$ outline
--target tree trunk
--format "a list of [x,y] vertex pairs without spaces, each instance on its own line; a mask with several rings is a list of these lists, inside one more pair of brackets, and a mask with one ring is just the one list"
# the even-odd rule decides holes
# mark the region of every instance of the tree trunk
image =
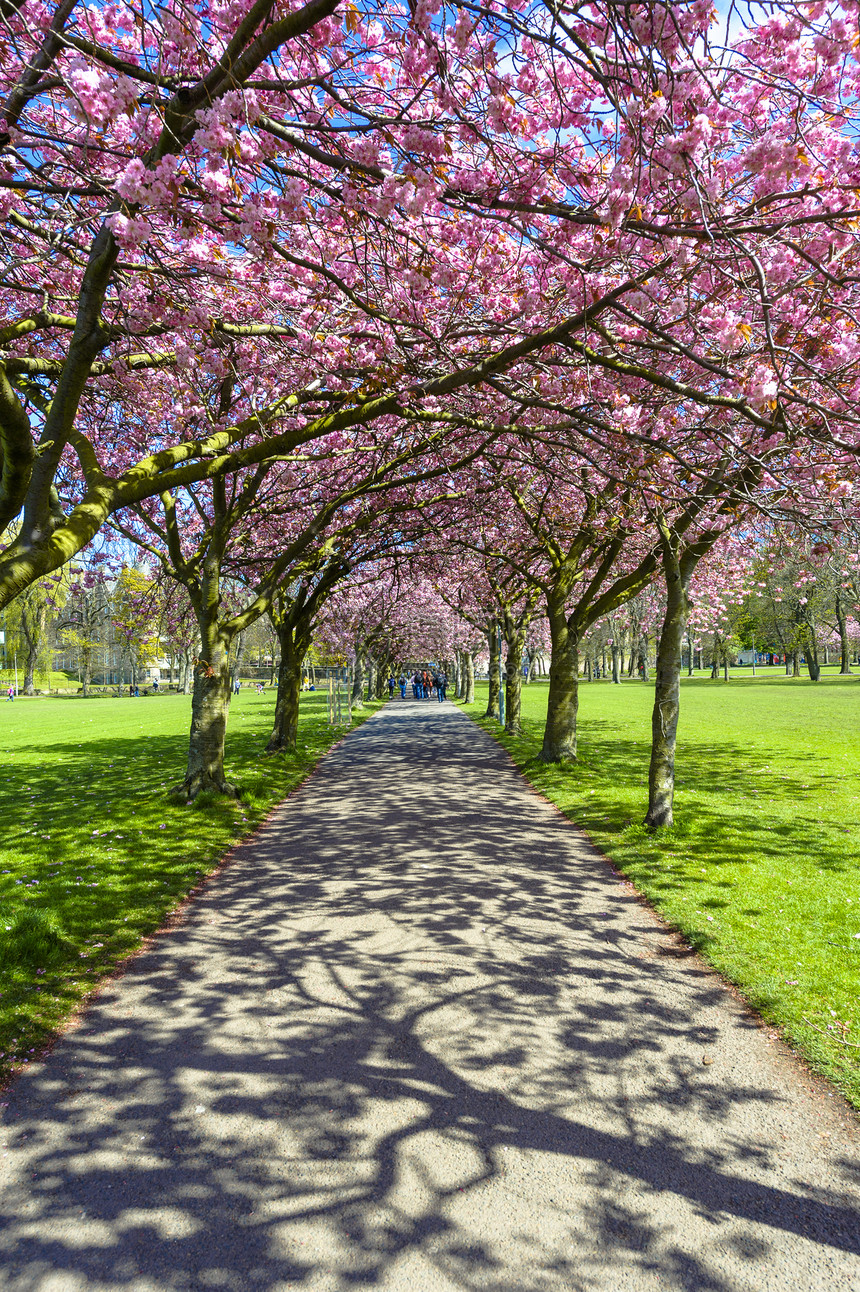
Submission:
[[676,739],[680,707],[681,650],[688,617],[688,587],[693,568],[682,567],[667,537],[664,541],[663,561],[667,600],[664,620],[657,651],[654,707],[652,713],[652,743],[648,782],[649,804],[644,823],[654,830],[673,825]]
[[231,673],[231,686],[235,688],[236,683],[239,679],[240,670],[244,649],[244,633],[239,633],[237,638]]
[[273,727],[265,752],[269,754],[282,751],[294,753],[297,748],[297,740],[302,667],[307,648],[307,644],[290,624],[285,624],[279,632],[280,660]]
[[47,611],[47,603],[35,601],[25,593],[21,604],[21,628],[27,648],[23,694],[30,696],[35,694],[34,676],[41,646],[44,640]]
[[579,670],[579,635],[568,623],[563,599],[548,597],[547,609],[550,627],[551,647],[547,716],[540,758],[544,762],[553,763],[577,759],[577,725]]
[[33,640],[27,642],[27,651],[23,692],[26,696],[33,696],[35,692],[34,676],[36,667],[38,661],[39,647],[38,641]]
[[837,619],[840,641],[840,675],[851,675],[850,660],[850,651],[847,627],[847,618],[841,601],[841,597],[837,594],[835,610]]
[[791,662],[791,677],[800,677],[801,675],[799,655],[800,655],[799,649],[795,649],[792,653]]
[[611,646],[612,672],[612,682],[615,684],[620,684],[621,678],[620,679],[619,653],[617,645],[613,642]]
[[585,666],[585,680],[589,682],[593,681],[592,663],[590,655],[586,657]]
[[505,730],[507,734],[517,736],[521,734],[521,705],[523,641],[520,633],[516,633],[507,641],[505,695]]
[[819,682],[821,669],[818,657],[817,643],[814,623],[810,621],[807,625],[805,635],[806,639],[805,650],[808,671],[811,682]]
[[88,697],[90,693],[90,689],[92,668],[91,653],[89,649],[84,649],[81,654],[80,665],[80,677],[83,697]]
[[361,650],[356,646],[355,655],[355,662],[353,675],[352,698],[352,707],[358,710],[363,709],[363,697],[364,675],[365,658]]
[[498,712],[501,677],[500,659],[497,622],[492,620],[487,630],[489,650],[489,686],[488,705],[484,717],[495,717]]
[[385,697],[386,684],[389,671],[387,667],[383,667],[382,661],[377,661],[376,666],[374,691],[376,700],[383,700]]
[[235,796],[236,788],[227,782],[223,766],[225,737],[230,700],[230,675],[226,648],[220,642],[217,648],[209,652],[210,659],[201,658],[194,669],[191,726],[187,769],[185,780],[176,787],[190,801],[204,790]]
[[[627,671],[628,678],[632,678],[634,676],[637,659],[637,652],[635,640],[631,635],[630,648],[630,653]],[[623,670],[623,663],[622,665],[622,672]]]
[[465,704],[474,704],[475,700],[475,675],[474,664],[475,662],[473,654],[468,650],[463,652],[463,700]]
[[[638,650],[638,662],[641,679],[647,683],[649,681],[648,638],[647,634],[640,636]],[[680,662],[681,641],[679,641],[678,649],[679,653],[679,668]],[[658,645],[658,654],[659,652],[659,643]]]
[[220,557],[210,551],[203,563],[203,576],[192,597],[200,638],[200,654],[194,668],[188,762],[184,781],[175,787],[174,793],[182,793],[189,802],[205,790],[234,797],[238,791],[226,779],[224,768],[225,736],[231,696],[230,651],[234,634],[221,623]]

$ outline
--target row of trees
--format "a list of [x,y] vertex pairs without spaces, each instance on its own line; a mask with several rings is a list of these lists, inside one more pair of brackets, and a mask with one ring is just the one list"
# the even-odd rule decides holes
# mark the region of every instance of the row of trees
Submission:
[[[115,529],[190,609],[198,642],[185,794],[222,789],[231,659],[252,625],[270,618],[281,664],[273,750],[293,744],[300,659],[343,588],[435,587],[466,635],[453,644],[468,656],[486,639],[492,690],[499,686],[497,623],[506,645],[509,723],[518,723],[521,662],[538,619],[546,622],[550,663],[545,759],[575,758],[577,695],[586,645],[658,586],[659,632],[642,612],[637,641],[657,643],[649,823],[671,821],[680,660],[694,602],[717,610],[748,569],[749,532],[792,527],[819,546],[851,535],[858,448],[859,47],[850,6],[779,0],[720,21],[698,0],[568,0],[564,3],[298,5],[259,0],[244,14],[192,2],[158,10],[127,0],[109,7],[18,0],[5,8],[0,176],[3,258],[0,334],[0,606]],[[384,658],[373,627],[394,615],[386,609],[352,633],[358,657]]]

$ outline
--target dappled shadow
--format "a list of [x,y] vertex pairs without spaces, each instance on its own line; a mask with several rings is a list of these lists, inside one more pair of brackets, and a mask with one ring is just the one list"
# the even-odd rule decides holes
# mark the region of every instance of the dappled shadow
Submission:
[[[676,815],[679,823],[674,838],[695,837],[707,839],[710,867],[754,859],[767,867],[784,859],[786,843],[820,869],[838,872],[856,869],[856,853],[821,829],[823,807],[832,793],[833,773],[829,765],[817,767],[804,750],[778,749],[778,771],[764,771],[751,766],[750,748],[722,736],[719,744],[685,735],[678,742]],[[588,799],[584,799],[576,819],[598,827],[615,829],[640,825],[647,806],[647,781],[650,749],[644,724],[641,738],[623,738],[613,720],[590,716],[581,725],[577,774],[597,773],[596,779],[587,781]],[[642,785],[636,817],[619,822],[611,790],[619,784]],[[781,800],[788,796],[793,805],[790,822],[765,809],[769,797],[776,792]],[[523,723],[523,734],[539,749],[544,722],[527,718]],[[539,787],[548,771],[535,755],[523,764],[527,773]],[[685,886],[699,882],[680,862]],[[695,813],[685,809],[685,795],[695,796]],[[758,749],[755,760],[768,758],[765,750]],[[844,833],[854,835],[851,823],[844,824]],[[719,883],[713,869],[706,882]],[[660,862],[671,871],[671,858]],[[734,799],[728,813],[725,799]]]
[[568,823],[528,792],[499,749],[451,706],[395,701],[325,758],[320,771],[208,887],[182,926],[164,936],[104,993],[78,1031],[10,1092],[0,1213],[0,1265],[8,1288],[381,1289],[708,1289],[811,1286],[819,1271],[860,1280],[856,1154],[845,1145],[832,1161],[810,1138],[802,1099],[782,1083],[792,1073],[710,973],[644,910]]

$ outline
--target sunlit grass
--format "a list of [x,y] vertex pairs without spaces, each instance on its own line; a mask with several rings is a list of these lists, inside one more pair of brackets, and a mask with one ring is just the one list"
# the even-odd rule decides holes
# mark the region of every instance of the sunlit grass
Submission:
[[271,727],[274,693],[258,694],[243,690],[231,705],[226,764],[229,778],[243,790],[240,801],[199,799],[193,808],[168,800],[166,791],[184,775],[190,713],[190,697],[171,695],[114,699],[39,699],[0,704],[0,813],[0,1078],[34,1054],[99,978],[162,923],[166,915],[237,839],[250,832],[307,773],[340,732],[327,724],[325,694],[303,694],[298,754],[265,758],[261,752]]
[[[860,1108],[860,774],[859,770],[860,678],[824,677],[820,683],[788,679],[774,671],[763,678],[737,677],[727,685],[701,677],[684,681],[678,754],[675,828],[655,835],[641,825],[646,810],[652,688],[638,681],[586,683],[581,689],[579,762],[572,767],[548,767],[538,761],[547,697],[546,683],[523,688],[524,736],[516,741],[503,736],[496,722],[484,723],[503,742],[532,783],[584,829],[617,866],[721,973],[741,987],[750,1002]],[[486,708],[486,685],[471,712],[478,717]]]

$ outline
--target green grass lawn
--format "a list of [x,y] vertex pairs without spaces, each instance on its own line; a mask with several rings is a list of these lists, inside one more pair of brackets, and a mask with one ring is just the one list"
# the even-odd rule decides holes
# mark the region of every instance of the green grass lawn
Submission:
[[[0,703],[0,808],[4,824],[0,839],[0,1079],[39,1050],[98,979],[161,924],[168,913],[236,840],[249,833],[306,774],[341,731],[328,726],[325,693],[303,694],[298,754],[265,758],[261,752],[271,728],[275,692],[258,695],[248,689],[232,701],[227,741],[227,775],[244,790],[241,801],[202,802],[192,808],[167,800],[167,790],[184,776],[191,697],[175,695],[114,699],[25,699]],[[366,706],[363,717],[379,706]]]
[[[684,680],[677,763],[676,826],[655,836],[641,825],[646,809],[653,687],[631,679],[618,686],[602,681],[581,686],[579,763],[563,768],[538,762],[547,695],[546,682],[523,687],[524,735],[515,741],[504,736],[496,722],[484,723],[504,744],[532,783],[578,824],[684,936],[771,1021],[817,1070],[825,1074],[860,1108],[860,792],[860,678],[789,679],[774,669],[759,678],[737,674],[728,685],[701,677]],[[486,708],[486,683],[469,711],[478,718]]]
[[[42,691],[49,689],[77,690],[80,686],[80,682],[76,673],[69,671],[54,670],[48,671],[37,671],[34,676],[34,683],[36,690]],[[14,667],[5,668],[0,668],[0,687],[4,693],[10,684],[15,685],[16,677]],[[19,690],[23,689],[25,673],[20,663],[17,672],[17,682]]]

